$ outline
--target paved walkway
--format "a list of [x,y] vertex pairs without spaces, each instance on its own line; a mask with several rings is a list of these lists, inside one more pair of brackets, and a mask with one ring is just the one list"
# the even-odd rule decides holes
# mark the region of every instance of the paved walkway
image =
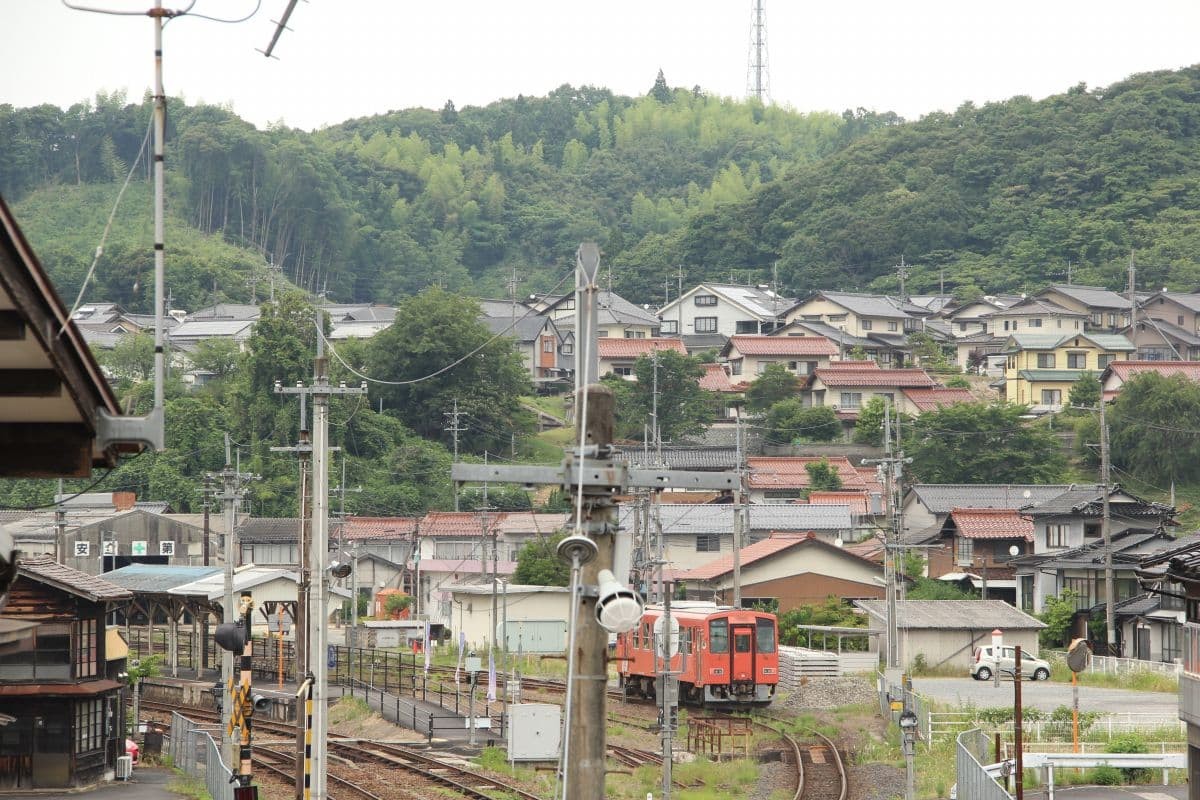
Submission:
[[115,781],[90,790],[69,794],[58,791],[47,791],[31,793],[5,794],[5,798],[36,798],[40,800],[63,797],[82,798],[89,800],[177,800],[184,796],[167,790],[166,785],[177,776],[174,772],[166,768],[150,767],[135,767],[132,778],[128,781]]

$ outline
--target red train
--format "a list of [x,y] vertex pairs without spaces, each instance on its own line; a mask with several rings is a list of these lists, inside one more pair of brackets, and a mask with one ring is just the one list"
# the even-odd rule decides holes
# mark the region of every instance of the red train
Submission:
[[[671,670],[680,671],[680,702],[701,705],[766,706],[771,702],[777,686],[779,665],[777,619],[772,613],[687,602],[672,606],[672,618],[678,622],[680,652],[671,659]],[[627,697],[655,698],[654,630],[664,611],[659,604],[647,607],[639,627],[617,636],[616,655],[619,659],[619,679]]]

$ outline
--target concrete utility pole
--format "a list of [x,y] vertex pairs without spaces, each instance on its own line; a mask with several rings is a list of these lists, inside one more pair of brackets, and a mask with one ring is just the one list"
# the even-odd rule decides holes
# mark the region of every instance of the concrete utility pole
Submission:
[[1106,416],[1106,402],[1102,393],[1099,402],[1101,449],[1102,536],[1105,554],[1105,603],[1107,655],[1118,656],[1116,638],[1114,578],[1110,499],[1111,488],[1109,441],[1109,434]]
[[900,540],[903,524],[900,497],[903,465],[911,460],[904,457],[902,449],[893,456],[892,425],[892,406],[889,402],[885,406],[884,437],[885,456],[881,459],[864,459],[863,464],[877,464],[882,466],[889,521],[889,525],[885,535],[885,556],[884,560],[886,593],[887,637],[886,663],[889,669],[897,669],[899,665],[898,609],[897,604],[898,586],[896,561],[904,548]]
[[743,485],[744,479],[741,416],[739,407],[736,422],[736,463],[737,485],[735,489],[734,505],[732,554],[733,564],[733,608],[741,608],[741,575],[740,550],[742,546],[744,534],[743,504],[744,500]]
[[[459,424],[460,413],[458,409],[458,400],[455,398],[452,412],[444,412],[444,416],[450,418],[452,424],[446,430],[452,433],[453,447],[453,463],[459,463],[459,433],[467,429]],[[460,509],[459,493],[456,486],[454,493],[454,511],[459,513]]]
[[[204,566],[209,566],[211,558],[211,542],[210,514],[212,503],[212,499],[215,492],[212,482],[212,476],[209,472],[203,475],[203,527],[202,562]],[[201,631],[200,639],[201,645],[200,657],[196,667],[196,678],[200,678],[203,670],[207,668],[209,648],[209,615],[205,614],[200,621]],[[194,654],[192,661],[196,661]]]
[[[552,484],[574,493],[573,528],[578,532],[560,545],[560,555],[579,565],[579,595],[568,653],[567,733],[562,761],[564,800],[603,800],[605,793],[607,647],[609,631],[629,630],[606,616],[613,628],[602,628],[597,612],[600,572],[606,570],[611,581],[615,528],[612,494],[632,487],[661,489],[671,485],[732,491],[736,480],[731,473],[709,473],[630,468],[614,460],[611,448],[614,400],[611,390],[597,383],[596,306],[599,247],[587,242],[578,250],[576,276],[577,341],[576,356],[576,417],[584,433],[582,448],[569,453],[560,467],[454,464],[451,475],[456,483],[514,482],[524,484]],[[625,589],[616,596],[630,601],[634,595]]]

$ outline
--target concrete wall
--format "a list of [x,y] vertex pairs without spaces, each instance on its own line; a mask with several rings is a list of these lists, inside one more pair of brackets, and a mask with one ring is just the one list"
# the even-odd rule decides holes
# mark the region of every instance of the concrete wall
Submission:
[[[900,664],[905,667],[910,666],[918,654],[923,655],[925,663],[930,666],[946,665],[961,666],[965,676],[973,657],[974,648],[982,644],[990,644],[992,627],[977,630],[961,629],[900,629]],[[1024,652],[1036,657],[1039,651],[1037,630],[1004,630],[1004,644],[1010,646],[1020,645]],[[884,631],[878,638],[878,647],[886,651],[886,626],[883,621],[870,615],[869,628]]]
[[[492,601],[490,593],[481,594],[477,593],[452,592],[454,613],[450,625],[454,641],[458,641],[459,631],[465,632],[468,643],[478,648],[493,638]],[[552,592],[509,592],[507,596],[507,619],[510,630],[516,630],[518,622],[564,622],[568,617],[570,595],[567,591]],[[505,617],[503,594],[497,601],[498,618],[495,623],[497,627]],[[459,601],[462,605],[460,615]]]

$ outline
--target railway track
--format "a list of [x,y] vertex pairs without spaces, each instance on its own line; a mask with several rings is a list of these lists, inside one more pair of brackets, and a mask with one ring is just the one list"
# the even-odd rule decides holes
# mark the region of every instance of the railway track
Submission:
[[[252,761],[258,769],[264,769],[280,778],[287,784],[294,785],[295,777],[295,754],[259,747],[254,750]],[[337,795],[329,795],[329,800],[346,800],[343,792],[365,800],[383,800],[385,799],[364,788],[353,781],[329,771],[326,781],[339,788]],[[279,765],[286,764],[287,768]]]
[[[846,800],[848,792],[848,775],[836,744],[828,737],[815,730],[807,729],[803,734],[818,741],[814,744],[801,744],[796,737],[760,720],[753,720],[753,725],[782,737],[788,744],[792,751],[797,770],[797,787],[792,800]],[[777,722],[785,722],[782,718],[758,713]]]

